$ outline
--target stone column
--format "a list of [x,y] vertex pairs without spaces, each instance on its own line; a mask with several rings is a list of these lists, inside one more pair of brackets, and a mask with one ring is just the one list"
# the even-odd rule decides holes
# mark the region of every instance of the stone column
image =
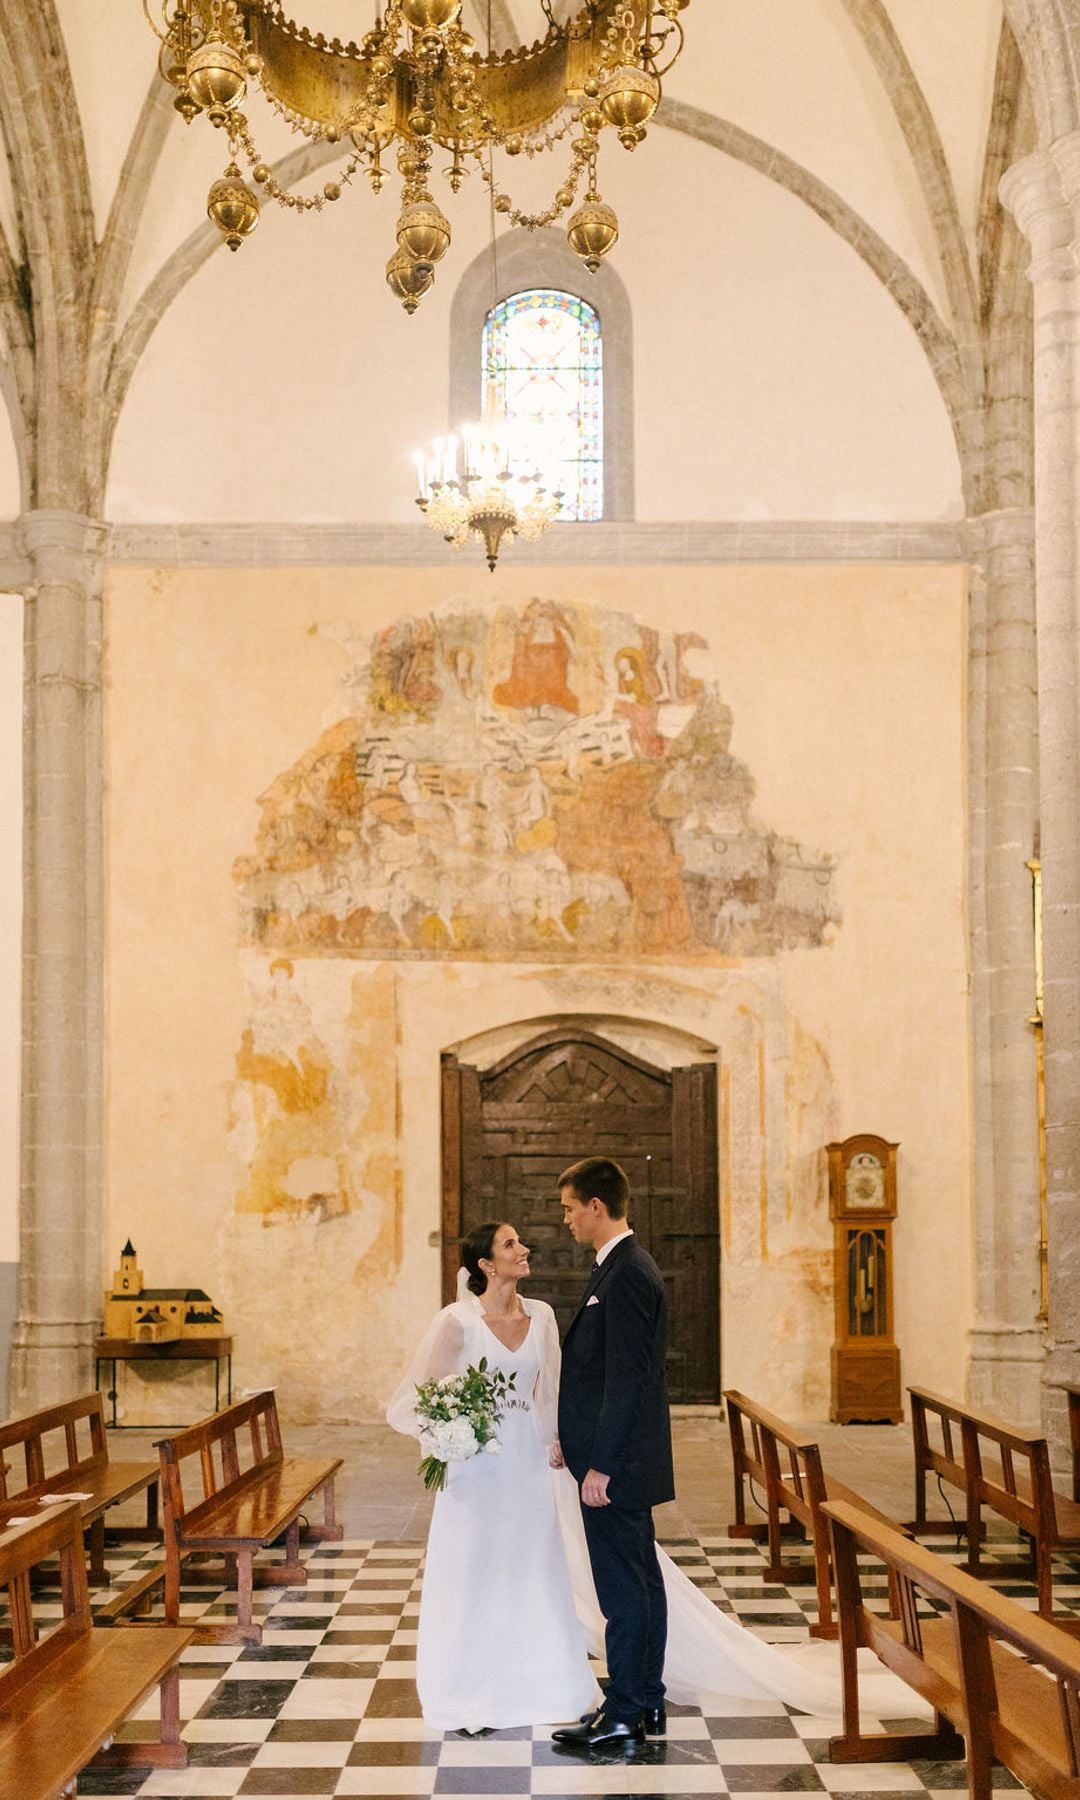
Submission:
[[1049,1220],[1049,1314],[1044,1382],[1044,1417],[1057,1460],[1063,1461],[1066,1435],[1063,1383],[1080,1379],[1080,679],[1080,256],[1080,133],[1074,133],[1016,164],[1004,177],[1000,193],[1032,248],[1029,272],[1034,294],[1035,531],[1039,695],[1041,856],[1043,871],[1047,1149]]
[[1038,746],[1032,511],[1018,505],[973,520],[969,677],[971,797],[971,877],[976,1181],[975,1320],[971,1336],[970,1397],[973,1403],[1028,1424],[1039,1420],[1044,1347],[1039,1308],[1039,1186],[1036,1055],[1030,1019],[1035,1002],[1031,883],[1026,865],[1036,842],[1038,811]]
[[101,560],[104,527],[76,513],[44,509],[24,515],[19,525],[34,573],[27,595],[25,634],[25,821],[22,1113],[19,1298],[11,1361],[11,1408],[17,1413],[72,1396],[92,1386],[92,1345],[101,1306],[102,927]]

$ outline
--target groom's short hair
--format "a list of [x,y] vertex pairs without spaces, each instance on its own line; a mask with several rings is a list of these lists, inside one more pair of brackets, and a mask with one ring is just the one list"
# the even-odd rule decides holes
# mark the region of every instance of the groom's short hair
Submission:
[[594,1197],[599,1199],[613,1219],[625,1219],[630,1199],[630,1183],[624,1170],[613,1160],[592,1156],[577,1162],[564,1171],[558,1181],[559,1191],[570,1188],[579,1200],[586,1201]]

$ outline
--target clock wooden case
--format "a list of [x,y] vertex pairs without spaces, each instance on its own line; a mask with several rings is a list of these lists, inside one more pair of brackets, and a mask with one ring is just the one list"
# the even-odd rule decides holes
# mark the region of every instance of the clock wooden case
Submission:
[[899,1350],[894,1341],[892,1260],[892,1235],[896,1212],[896,1145],[872,1134],[861,1134],[828,1145],[830,1214],[834,1223],[836,1338],[832,1351],[832,1385],[831,1418],[838,1422],[899,1422],[902,1418]]

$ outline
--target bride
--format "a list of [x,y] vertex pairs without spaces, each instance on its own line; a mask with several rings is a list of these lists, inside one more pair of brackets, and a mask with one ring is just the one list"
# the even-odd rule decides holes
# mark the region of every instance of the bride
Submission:
[[[603,1623],[592,1580],[576,1488],[555,1443],[560,1351],[555,1315],[546,1303],[519,1296],[518,1283],[529,1274],[529,1252],[508,1222],[487,1222],[464,1240],[458,1300],[435,1316],[386,1412],[390,1425],[417,1437],[416,1385],[486,1363],[515,1376],[513,1399],[497,1429],[503,1453],[453,1464],[433,1509],[422,1588],[417,1655],[417,1685],[425,1721],[442,1730],[476,1731],[565,1721],[593,1711],[600,1698],[586,1653],[602,1654]],[[710,1710],[731,1699],[782,1701],[806,1713],[839,1718],[843,1708],[837,1645],[772,1646],[720,1612],[658,1547],[670,1614],[664,1680],[669,1700]],[[860,1698],[864,1711],[879,1717],[910,1717],[926,1711],[918,1697],[868,1652],[860,1652]]]

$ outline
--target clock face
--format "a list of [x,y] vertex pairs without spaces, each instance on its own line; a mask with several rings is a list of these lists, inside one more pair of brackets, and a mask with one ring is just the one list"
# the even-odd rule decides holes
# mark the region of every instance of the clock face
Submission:
[[885,1170],[879,1159],[869,1152],[863,1152],[853,1158],[845,1173],[845,1199],[848,1210],[870,1210],[884,1207],[886,1203],[885,1182]]

